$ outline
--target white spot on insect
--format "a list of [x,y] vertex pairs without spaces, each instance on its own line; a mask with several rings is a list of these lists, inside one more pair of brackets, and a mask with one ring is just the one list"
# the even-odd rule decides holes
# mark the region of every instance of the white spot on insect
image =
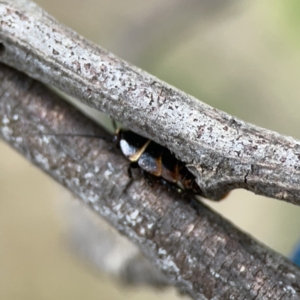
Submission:
[[100,169],[98,166],[95,166],[94,171],[96,173],[98,173]]
[[243,264],[240,268],[240,272],[244,272],[246,268],[245,267]]
[[130,145],[127,141],[122,139],[120,142],[120,147],[123,153],[126,157],[128,157],[132,155],[136,152],[136,149]]
[[5,114],[2,119],[2,124],[5,125],[9,124],[10,122],[10,120]]

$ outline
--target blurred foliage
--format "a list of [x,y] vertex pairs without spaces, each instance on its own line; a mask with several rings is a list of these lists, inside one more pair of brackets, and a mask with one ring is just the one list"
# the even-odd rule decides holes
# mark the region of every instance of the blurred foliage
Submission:
[[269,4],[274,7],[271,10],[278,22],[278,29],[287,37],[287,41],[289,41],[295,45],[298,49],[300,46],[300,38],[299,34],[300,26],[300,2],[296,0],[285,1],[275,0]]

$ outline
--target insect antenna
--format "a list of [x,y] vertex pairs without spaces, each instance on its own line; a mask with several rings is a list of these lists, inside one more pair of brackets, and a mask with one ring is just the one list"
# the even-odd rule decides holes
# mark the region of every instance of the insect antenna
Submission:
[[[106,142],[110,143],[115,144],[116,134],[117,136],[117,132],[116,130],[114,134],[111,134],[110,132],[103,128],[100,129],[100,133],[97,134],[97,129],[95,134],[83,133],[68,133],[46,132],[39,131],[31,133],[20,132],[21,136],[28,137],[40,136],[49,137],[53,136],[54,137],[71,137],[69,138],[76,137],[80,137],[92,139],[100,139]],[[116,123],[117,122],[113,121],[113,126],[115,130],[116,127]]]
[[110,120],[112,121],[112,124],[114,132],[116,132],[118,128],[117,125],[116,121],[114,119]]
[[112,143],[113,141],[113,136],[97,135],[90,134],[86,134],[68,133],[38,133],[38,135],[47,136],[57,136],[74,137],[79,137],[90,138],[101,139],[107,142]]

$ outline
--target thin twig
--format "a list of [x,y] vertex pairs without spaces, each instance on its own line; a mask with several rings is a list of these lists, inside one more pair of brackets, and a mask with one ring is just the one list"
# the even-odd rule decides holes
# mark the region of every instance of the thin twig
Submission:
[[241,187],[262,195],[284,200],[296,204],[300,204],[300,142],[295,140],[244,122],[215,109],[184,93],[179,91],[84,39],[74,32],[64,27],[29,0],[0,0],[0,60],[45,83],[50,84],[71,95],[75,96],[83,102],[106,113],[138,133],[151,138],[173,151],[178,158],[188,163],[189,168],[197,177],[198,183],[206,197],[215,200],[222,198],[229,190]]
[[69,132],[92,133],[96,135],[107,135],[101,128],[39,83],[8,67],[0,64],[0,137],[24,155],[31,161],[68,189],[137,245],[151,262],[162,271],[170,282],[195,299],[300,299],[300,270],[280,255],[262,246],[240,231],[202,204],[185,199],[176,193],[168,192],[166,188],[158,184],[153,189],[135,173],[135,179],[132,183],[127,175],[127,162],[118,150],[109,143],[100,139],[87,140],[83,137],[46,136],[42,133],[59,133]]

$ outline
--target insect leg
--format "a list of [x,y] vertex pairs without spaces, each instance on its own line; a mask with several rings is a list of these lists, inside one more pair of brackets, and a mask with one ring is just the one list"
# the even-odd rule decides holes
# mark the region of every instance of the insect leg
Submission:
[[113,118],[112,120],[112,124],[114,132],[118,131],[117,130],[117,125],[115,120]]
[[147,172],[143,170],[143,175],[145,180],[150,187],[154,186],[153,185],[153,183],[150,177],[151,175]]
[[132,162],[128,165],[127,174],[128,172],[128,176],[131,180],[132,178],[132,172],[131,170],[135,168],[139,168],[139,164],[138,166],[137,162]]
[[178,185],[167,181],[163,179],[160,180],[160,181],[163,185],[167,187],[168,191],[174,191],[180,194],[185,192],[178,186]]

